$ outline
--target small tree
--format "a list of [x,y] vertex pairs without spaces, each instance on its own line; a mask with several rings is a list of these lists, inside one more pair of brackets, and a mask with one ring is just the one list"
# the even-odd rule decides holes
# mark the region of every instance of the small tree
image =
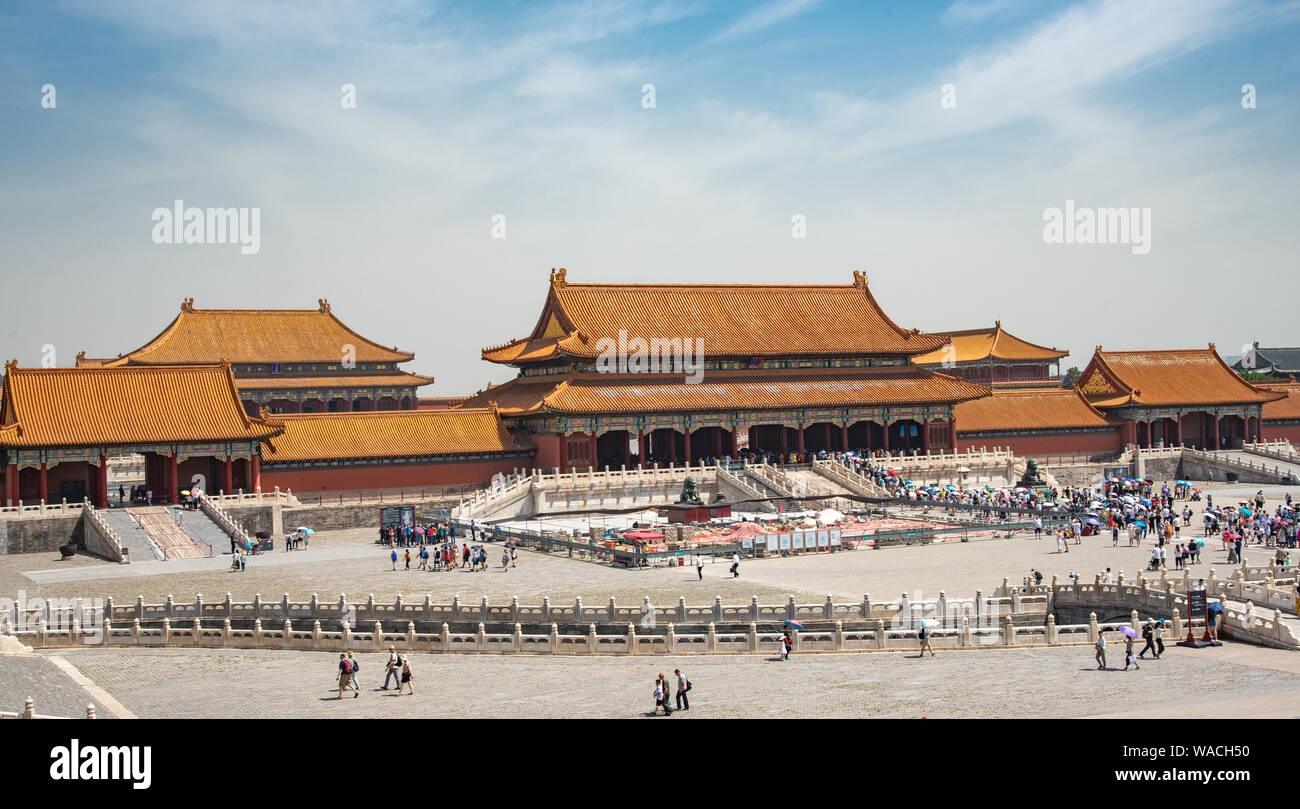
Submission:
[[1064,388],[1072,387],[1078,380],[1081,374],[1080,368],[1071,366],[1063,376],[1061,380],[1061,386]]

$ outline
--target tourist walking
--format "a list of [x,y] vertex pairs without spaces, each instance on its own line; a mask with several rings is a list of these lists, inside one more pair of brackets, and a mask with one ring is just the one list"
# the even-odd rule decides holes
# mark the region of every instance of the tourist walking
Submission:
[[788,661],[792,650],[792,640],[787,630],[783,634],[781,641],[781,652],[783,661]]
[[733,553],[732,563],[730,570],[734,578],[739,576],[738,570],[740,561],[739,553]]
[[672,711],[671,705],[667,697],[667,688],[666,679],[661,672],[656,679],[654,692],[655,702],[655,711],[662,707],[665,716],[670,716]]
[[414,696],[413,681],[413,676],[408,657],[402,655],[399,659],[400,677],[399,687],[397,693],[398,696],[402,695],[403,687],[409,688],[409,694]]
[[689,701],[687,693],[693,686],[680,669],[675,669],[676,685],[676,706],[678,710],[689,710]]
[[1153,638],[1156,645],[1156,651],[1155,656],[1157,660],[1164,652],[1164,646],[1162,638],[1164,619],[1159,619],[1153,622]]
[[[695,566],[697,570],[697,574],[698,580],[702,581],[703,559],[701,554],[697,554],[695,562]],[[1297,605],[1300,605],[1300,582],[1297,585],[1297,593],[1296,597]]]
[[1104,636],[1104,630],[1099,631],[1097,640],[1095,644],[1095,658],[1098,664],[1098,670],[1104,670],[1106,667],[1106,653],[1105,655],[1106,646]]
[[390,556],[392,564],[392,570],[394,571],[396,570],[397,554],[395,548],[390,552]]
[[338,666],[338,673],[337,677],[339,686],[338,694],[336,699],[342,699],[343,691],[348,688],[352,688],[354,692],[354,699],[359,695],[359,690],[354,681],[354,673],[353,664],[346,654],[341,653]]
[[389,646],[389,657],[386,666],[386,676],[381,690],[388,690],[388,686],[390,679],[399,681],[399,692],[400,690],[400,674],[399,667],[400,657],[396,651],[394,646]]
[[935,655],[930,640],[929,629],[923,622],[918,629],[918,638],[920,642],[920,652],[918,656],[923,658],[926,651],[929,650],[932,657]]
[[1125,670],[1128,670],[1130,663],[1137,669],[1140,670],[1140,667],[1133,658],[1133,637],[1126,635],[1125,638]]
[[1158,658],[1158,653],[1155,648],[1154,643],[1154,630],[1152,622],[1146,622],[1142,628],[1142,636],[1145,642],[1143,648],[1138,654],[1138,659],[1145,659],[1145,655],[1148,650],[1152,652],[1154,658]]

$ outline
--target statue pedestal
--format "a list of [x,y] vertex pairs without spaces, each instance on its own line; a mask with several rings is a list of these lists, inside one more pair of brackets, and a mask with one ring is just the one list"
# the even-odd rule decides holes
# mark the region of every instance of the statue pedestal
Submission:
[[714,507],[701,506],[685,510],[669,509],[667,515],[669,523],[698,523],[707,522],[714,518],[731,516],[731,506]]

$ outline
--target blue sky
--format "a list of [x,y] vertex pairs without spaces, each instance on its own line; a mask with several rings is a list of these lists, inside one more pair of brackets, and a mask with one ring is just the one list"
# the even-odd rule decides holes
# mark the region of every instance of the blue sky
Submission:
[[[934,331],[1002,323],[1024,338],[1068,349],[1081,367],[1096,344],[1117,348],[1217,345],[1227,355],[1249,340],[1294,346],[1297,255],[1300,3],[1235,0],[1064,3],[1007,0],[889,3],[782,0],[753,3],[659,0],[541,3],[188,3],[137,1],[9,4],[0,11],[0,273],[0,355],[33,365],[52,344],[59,364],[131,350],[161,331],[186,296],[200,307],[312,307],[321,296],[359,332],[418,354],[411,368],[439,378],[430,394],[466,394],[512,373],[480,361],[479,349],[525,334],[536,321],[550,267],[567,266],[570,280],[847,283],[862,268],[887,312],[902,325]],[[199,207],[260,207],[261,251],[243,256],[235,245],[154,245],[150,212],[179,198]],[[1150,207],[1152,251],[1137,256],[1125,245],[1045,245],[1042,212],[1067,200],[1094,207]],[[58,106],[43,110],[40,87],[55,84]],[[356,109],[340,106],[342,84],[357,87]],[[1257,108],[1242,109],[1241,86],[1256,86]],[[957,108],[941,107],[941,86],[955,85]],[[795,214],[807,219],[807,239],[790,237]],[[506,239],[490,235],[496,214],[506,217]],[[655,85],[655,108],[641,106],[644,84]]]

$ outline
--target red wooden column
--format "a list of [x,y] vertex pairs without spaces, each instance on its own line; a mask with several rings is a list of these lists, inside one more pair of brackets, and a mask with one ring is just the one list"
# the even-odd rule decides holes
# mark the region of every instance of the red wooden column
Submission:
[[1173,421],[1173,432],[1169,442],[1174,446],[1182,444],[1181,415],[1176,415]]
[[646,444],[644,430],[639,429],[637,432],[638,448],[638,466],[644,468],[646,464]]
[[174,453],[167,457],[166,468],[166,492],[167,502],[174,504],[179,503],[179,480],[177,455]]
[[106,508],[108,504],[107,481],[107,459],[106,455],[101,453],[99,456],[99,466],[95,468],[97,472],[94,491],[93,490],[92,501],[96,508]]
[[714,428],[714,449],[713,454],[716,459],[721,458],[723,454],[722,437],[723,430],[720,426]]
[[847,452],[849,448],[848,422],[841,423],[841,451]]
[[1209,414],[1212,421],[1212,445],[1209,449],[1217,450],[1220,446],[1220,429],[1219,424],[1220,420],[1217,414]]
[[883,439],[882,449],[887,453],[890,451],[890,439],[889,435],[891,424],[886,421],[883,425],[882,433]]
[[956,423],[955,416],[949,418],[948,423],[948,440],[949,448],[955,452],[957,448]]
[[44,502],[48,502],[48,483],[47,464],[43,461],[40,466],[38,478],[38,499]]
[[260,471],[260,456],[255,454],[250,459],[250,484],[253,492],[259,491],[261,486]]
[[677,433],[675,428],[667,428],[665,434],[668,440],[669,448],[669,464],[676,464],[678,459],[677,454]]
[[805,449],[805,428],[803,424],[800,424],[798,428],[797,443],[797,449],[800,456],[799,460],[802,462]]
[[589,435],[589,451],[590,455],[589,460],[592,471],[597,471],[598,467],[597,440],[597,436],[595,432],[587,434]]
[[691,451],[691,430],[688,425],[684,430],[684,465],[689,466],[692,458]]
[[828,422],[823,422],[823,448],[828,451],[831,450],[831,424]]
[[921,420],[921,448],[923,453],[929,450],[929,419],[926,418]]
[[233,494],[233,460],[228,456],[221,460],[221,473],[222,477],[221,488],[224,494]]

